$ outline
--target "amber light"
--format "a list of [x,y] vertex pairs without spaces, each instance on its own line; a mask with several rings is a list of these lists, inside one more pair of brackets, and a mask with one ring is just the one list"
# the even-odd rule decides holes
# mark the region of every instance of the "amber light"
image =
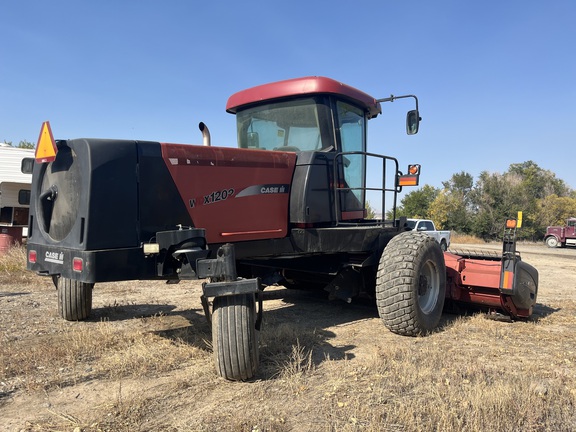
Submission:
[[508,219],[506,222],[506,228],[511,229],[516,228],[516,222],[518,222],[514,219]]
[[416,186],[418,185],[418,181],[416,176],[403,176],[399,178],[399,186]]
[[408,172],[409,174],[414,175],[418,174],[420,169],[420,165],[409,165]]
[[80,258],[75,257],[73,260],[73,270],[77,272],[81,272],[83,269],[83,260]]
[[37,255],[36,251],[32,250],[30,250],[28,254],[28,261],[31,263],[36,263],[37,259]]

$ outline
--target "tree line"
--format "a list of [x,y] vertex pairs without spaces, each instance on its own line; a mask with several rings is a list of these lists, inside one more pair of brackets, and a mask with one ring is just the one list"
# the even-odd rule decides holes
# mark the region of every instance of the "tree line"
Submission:
[[438,228],[476,236],[488,240],[501,236],[505,219],[516,216],[519,210],[523,212],[523,228],[517,232],[519,238],[534,240],[542,240],[546,231],[546,227],[552,225],[564,225],[567,218],[576,216],[576,191],[572,189],[552,172],[541,168],[532,160],[522,163],[511,164],[505,173],[497,173],[481,172],[476,182],[471,174],[464,171],[454,174],[438,188],[426,185],[405,195],[397,209],[397,216],[432,219]]
[[13,147],[28,149],[33,149],[37,146],[34,143],[26,141],[27,140],[21,140],[18,145],[14,146],[12,142],[13,141],[5,141],[5,143]]
[[[576,217],[576,191],[572,189],[552,172],[541,168],[532,160],[521,163],[511,164],[505,173],[497,173],[481,172],[476,182],[471,174],[464,171],[454,174],[438,188],[427,184],[420,188],[406,194],[397,209],[395,217],[424,218],[433,220],[437,228],[475,236],[488,240],[498,238],[502,233],[504,221],[509,217],[515,217],[519,211],[523,211],[523,227],[518,233],[519,238],[534,240],[542,240],[546,231],[546,227],[552,225],[564,225],[567,217]],[[21,141],[16,147],[23,148],[35,148],[35,144],[27,141]],[[367,211],[374,216],[374,212],[367,203]],[[393,218],[392,214],[386,214],[387,218]],[[12,141],[6,143],[13,146]]]

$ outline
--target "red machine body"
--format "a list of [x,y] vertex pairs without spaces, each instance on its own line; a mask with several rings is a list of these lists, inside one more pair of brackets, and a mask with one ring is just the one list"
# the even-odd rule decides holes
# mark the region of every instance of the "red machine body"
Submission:
[[482,261],[463,257],[447,251],[444,255],[446,265],[447,277],[447,298],[462,302],[477,304],[491,308],[501,308],[499,288],[501,265],[501,261]]
[[517,219],[508,219],[503,237],[503,249],[501,255],[477,252],[444,252],[444,258],[446,269],[446,298],[457,303],[461,303],[489,310],[502,312],[513,318],[530,318],[536,301],[538,288],[538,273],[536,269],[521,260],[520,254],[516,250],[516,233]]
[[501,292],[500,285],[502,266],[500,258],[491,260],[474,258],[466,258],[446,251],[445,256],[447,279],[447,286],[446,297],[456,302],[504,313],[514,318],[528,318],[532,313],[532,304],[527,308],[517,308],[510,296]]
[[366,110],[368,118],[373,118],[382,112],[380,102],[371,96],[355,88],[329,78],[323,77],[303,77],[283,81],[266,84],[250,88],[233,94],[228,100],[226,107],[227,112],[235,114],[241,108],[264,101],[276,100],[289,97],[291,98],[313,94],[330,94],[356,101],[356,103],[362,104]]
[[[521,261],[515,249],[515,229],[506,228],[502,256],[445,252],[431,236],[411,230],[405,217],[396,217],[396,201],[403,187],[418,186],[421,166],[414,163],[403,173],[394,157],[367,152],[367,122],[381,113],[381,103],[412,97],[417,107],[406,114],[406,134],[417,134],[420,121],[417,96],[407,95],[376,99],[348,85],[323,77],[306,77],[258,86],[231,95],[225,109],[236,116],[238,148],[212,147],[208,130],[202,122],[203,145],[170,144],[152,141],[81,138],[53,142],[51,134],[42,132],[38,147],[45,149],[32,167],[27,269],[52,278],[57,288],[59,313],[67,321],[85,320],[91,313],[93,284],[113,281],[159,279],[173,283],[182,280],[203,279],[201,302],[208,320],[212,322],[215,365],[221,376],[230,379],[248,379],[254,375],[258,361],[257,335],[263,318],[263,289],[278,284],[293,288],[325,290],[331,298],[351,302],[354,297],[372,297],[387,328],[398,334],[414,336],[432,332],[439,323],[445,300],[503,312],[514,318],[528,318],[537,299],[538,271]],[[381,218],[367,218],[368,195],[379,196]],[[378,187],[368,186],[376,175],[382,180]]]

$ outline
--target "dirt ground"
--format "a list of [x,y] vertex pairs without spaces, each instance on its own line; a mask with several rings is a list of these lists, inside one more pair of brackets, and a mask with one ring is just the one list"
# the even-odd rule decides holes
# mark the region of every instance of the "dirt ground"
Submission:
[[[120,400],[146,394],[146,400],[156,400],[158,412],[153,415],[167,419],[162,423],[152,418],[150,426],[140,430],[155,430],[154,425],[172,425],[171,430],[195,430],[194,419],[207,418],[213,413],[221,413],[222,407],[236,407],[239,417],[249,409],[235,399],[243,387],[252,383],[229,383],[215,376],[208,341],[202,348],[206,353],[193,362],[187,362],[166,372],[135,377],[125,376],[116,380],[90,373],[90,364],[79,362],[61,368],[62,385],[40,389],[20,386],[17,378],[7,377],[0,370],[0,430],[10,431],[35,430],[83,430],[79,418],[88,418],[90,410],[111,406],[118,407]],[[48,338],[58,345],[60,336],[80,326],[96,326],[103,321],[108,322],[116,332],[131,330],[167,335],[182,329],[196,333],[198,344],[210,337],[210,328],[205,319],[199,299],[201,290],[199,282],[183,282],[179,284],[168,284],[157,282],[129,282],[100,284],[95,287],[92,316],[87,322],[75,323],[64,322],[58,317],[56,293],[48,279],[39,277],[34,284],[19,285],[5,284],[0,287],[0,353],[13,341],[28,341],[31,347]],[[325,358],[345,361],[349,365],[368,363],[375,351],[375,344],[397,343],[402,339],[386,330],[378,317],[375,307],[370,303],[329,301],[322,296],[279,288],[266,291],[264,326],[273,327],[289,324],[296,332],[313,329],[322,348],[313,361],[320,365]],[[536,315],[553,313],[567,300],[576,302],[576,249],[549,249],[542,245],[518,245],[523,259],[539,270],[540,282]],[[313,401],[302,400],[282,412],[292,416],[277,422],[289,421],[291,425],[284,430],[314,430],[301,427],[298,419],[306,409],[313,409]],[[166,398],[165,389],[185,380],[188,384],[171,389],[179,404],[172,401],[169,412],[163,411],[159,398]],[[275,372],[267,367],[256,379],[266,383],[268,391],[273,391]],[[452,245],[452,249],[489,249],[500,251],[501,245]],[[50,428],[51,425],[68,425],[69,429]],[[202,386],[192,387],[196,375]],[[265,409],[265,399],[259,409]],[[447,314],[445,320],[455,319]]]

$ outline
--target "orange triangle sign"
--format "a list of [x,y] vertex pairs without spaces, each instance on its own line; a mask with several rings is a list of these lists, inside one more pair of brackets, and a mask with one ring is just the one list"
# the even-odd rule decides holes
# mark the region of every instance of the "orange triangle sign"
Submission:
[[35,158],[38,163],[50,162],[55,160],[58,149],[57,149],[51,130],[49,122],[45,121],[42,125],[36,149]]

